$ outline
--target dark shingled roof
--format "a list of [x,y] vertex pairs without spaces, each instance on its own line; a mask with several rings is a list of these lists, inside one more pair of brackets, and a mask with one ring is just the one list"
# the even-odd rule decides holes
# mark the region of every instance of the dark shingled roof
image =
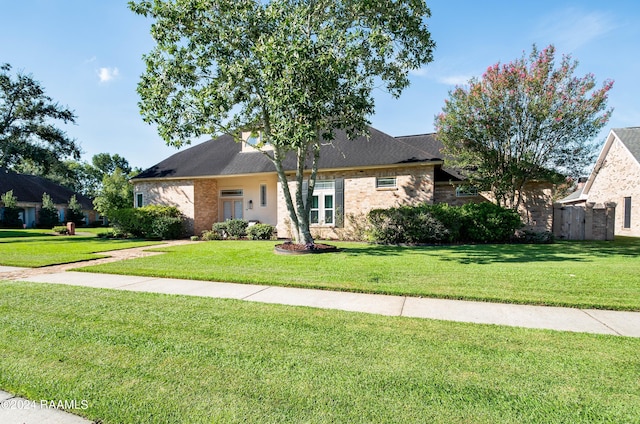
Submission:
[[[322,144],[319,169],[356,168],[363,167],[439,161],[443,157],[440,153],[441,144],[430,134],[402,137],[393,137],[371,127],[369,137],[360,137],[354,140],[349,140],[343,131],[336,132],[336,140]],[[175,154],[137,175],[134,180],[162,178],[179,178],[260,173],[265,172],[275,172],[275,168],[269,159],[259,152],[242,152],[241,143],[236,143],[230,135],[224,135],[216,139],[207,141]],[[294,155],[290,155],[284,162],[285,169],[291,170],[295,169]]]
[[93,209],[93,204],[91,199],[83,195],[75,193],[71,190],[64,187],[45,178],[37,176],[16,173],[0,167],[0,195],[13,189],[13,195],[17,198],[18,202],[41,203],[42,199],[43,193],[47,193],[55,204],[68,204],[71,197],[75,194],[78,202],[82,205],[83,209]]
[[629,128],[617,128],[613,129],[613,131],[632,154],[635,158],[640,164],[640,127],[631,127]]

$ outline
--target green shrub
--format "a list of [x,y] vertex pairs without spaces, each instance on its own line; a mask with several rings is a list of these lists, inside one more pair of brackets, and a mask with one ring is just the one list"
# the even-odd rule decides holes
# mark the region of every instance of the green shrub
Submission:
[[80,204],[77,200],[75,193],[70,199],[68,205],[66,216],[66,222],[74,222],[78,226],[85,224],[85,217]]
[[54,232],[62,235],[66,235],[69,234],[69,231],[67,227],[65,226],[56,226],[51,230]]
[[248,237],[252,240],[270,240],[273,236],[275,229],[275,227],[269,224],[258,223],[254,225],[247,228],[246,232]]
[[113,211],[111,218],[113,227],[117,232],[128,233],[135,237],[148,238],[171,239],[180,238],[184,233],[184,217],[176,207],[150,205],[138,208],[129,208]]
[[236,239],[240,238],[246,235],[246,230],[248,226],[248,222],[243,219],[233,219],[231,220],[227,220],[226,223],[227,227],[227,231],[229,238]]
[[451,239],[448,229],[429,211],[428,207],[418,206],[419,207],[402,206],[396,208],[372,210],[369,214],[369,218],[372,228],[371,233],[371,238],[375,243],[386,244],[399,244],[406,243],[413,244],[436,243],[447,242]]
[[59,217],[59,213],[54,204],[51,198],[47,193],[43,193],[42,200],[42,207],[39,212],[39,218],[38,225],[40,228],[44,228],[48,229],[52,228],[60,223]]
[[218,240],[222,240],[222,236],[218,231],[212,230],[208,230],[210,231],[203,231],[201,235],[200,236],[201,239],[205,241]]
[[493,243],[506,242],[512,239],[516,230],[522,226],[521,219],[516,211],[504,208],[491,203],[470,204],[457,207],[442,204],[432,205],[404,206],[387,209],[377,209],[370,211],[368,217],[372,228],[370,232],[371,241],[381,244],[399,244],[403,243],[416,244],[461,242],[476,243]]
[[217,222],[212,225],[212,232],[216,233],[218,236],[218,238],[211,238],[208,240],[219,240],[224,239],[228,237],[228,233],[227,222]]
[[516,230],[522,227],[522,223],[520,215],[515,210],[502,207],[492,203],[486,202],[481,203],[469,203],[460,207],[461,213],[461,228],[460,241],[476,243],[501,243],[510,241],[514,235]]
[[1,225],[5,228],[23,228],[23,223],[19,216],[22,209],[17,207],[17,197],[13,195],[13,190],[10,190],[0,196],[0,201],[3,205],[2,216],[2,220]]
[[200,238],[204,241],[221,240],[223,239],[223,237],[220,232],[219,232],[215,230],[211,230],[207,231],[203,231]]

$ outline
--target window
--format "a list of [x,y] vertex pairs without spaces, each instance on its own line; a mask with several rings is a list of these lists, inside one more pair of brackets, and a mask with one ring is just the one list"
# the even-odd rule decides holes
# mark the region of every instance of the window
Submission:
[[265,184],[261,184],[260,187],[260,206],[262,207],[266,207],[267,205],[267,185]]
[[456,188],[456,197],[469,197],[476,196],[478,195],[478,191],[477,187],[469,186],[459,186],[457,187]]
[[331,180],[317,180],[315,186],[315,191],[322,190],[333,190],[335,187],[335,181]]
[[247,138],[246,142],[248,145],[255,146],[260,142],[260,134],[255,134],[257,135],[251,135]]
[[331,225],[335,223],[335,180],[318,180],[316,183],[310,211],[310,224]]
[[136,196],[136,204],[135,206],[139,208],[139,207],[143,207],[143,194],[141,193],[137,193]]
[[396,182],[396,177],[377,177],[376,180],[376,187],[377,189],[390,188],[395,188],[397,187]]
[[226,190],[221,190],[220,195],[222,197],[242,197],[243,195],[243,189],[224,189]]
[[624,219],[623,228],[631,228],[631,197],[625,197],[624,200]]

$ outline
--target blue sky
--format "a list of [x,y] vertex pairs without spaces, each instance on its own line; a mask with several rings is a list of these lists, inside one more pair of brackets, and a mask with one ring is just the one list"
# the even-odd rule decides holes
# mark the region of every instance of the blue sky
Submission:
[[[474,1],[428,0],[432,15],[429,26],[437,46],[432,63],[412,74],[412,84],[398,100],[381,91],[376,92],[376,114],[370,118],[373,126],[394,136],[433,132],[434,116],[439,113],[450,90],[474,76],[481,76],[488,66],[497,62],[506,63],[518,58],[535,43],[541,48],[554,43],[559,54],[569,54],[579,61],[578,74],[594,73],[599,85],[607,78],[615,81],[608,104],[615,108],[610,122],[598,138],[603,141],[610,128],[640,126],[640,2],[635,0],[583,1],[546,0],[530,1]],[[10,63],[14,69],[30,74],[44,86],[48,95],[74,111],[78,117],[76,124],[64,128],[70,136],[77,139],[84,152],[83,159],[90,160],[92,155],[103,152],[122,155],[134,166],[146,168],[176,152],[175,148],[167,147],[153,128],[143,122],[138,112],[136,86],[145,68],[140,56],[153,48],[153,42],[149,34],[150,21],[131,12],[125,0],[0,0],[0,63]]]

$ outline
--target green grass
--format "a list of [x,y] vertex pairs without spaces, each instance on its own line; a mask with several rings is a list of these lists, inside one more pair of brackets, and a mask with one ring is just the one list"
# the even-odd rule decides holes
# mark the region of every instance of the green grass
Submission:
[[334,423],[407,422],[454,423],[543,423],[640,422],[640,339],[435,321],[206,298],[125,292],[56,285],[10,282],[0,282],[0,388],[32,400],[49,399],[87,400],[88,409],[72,411],[105,423],[294,422]]
[[87,271],[111,273],[317,288],[349,291],[529,304],[625,310],[640,310],[640,239],[621,238],[613,242],[563,242],[551,245],[484,245],[413,247],[380,246],[351,243],[335,243],[344,250],[338,253],[296,256],[273,255],[274,242],[223,241],[219,242],[205,242],[159,249],[168,254],[83,268]]
[[90,229],[88,233],[84,235],[79,234],[74,236],[61,236],[53,235],[51,231],[41,230],[0,230],[0,265],[6,266],[29,267],[37,267],[83,261],[105,257],[105,255],[98,255],[94,253],[158,244],[154,242],[106,239],[96,238],[97,229]]

